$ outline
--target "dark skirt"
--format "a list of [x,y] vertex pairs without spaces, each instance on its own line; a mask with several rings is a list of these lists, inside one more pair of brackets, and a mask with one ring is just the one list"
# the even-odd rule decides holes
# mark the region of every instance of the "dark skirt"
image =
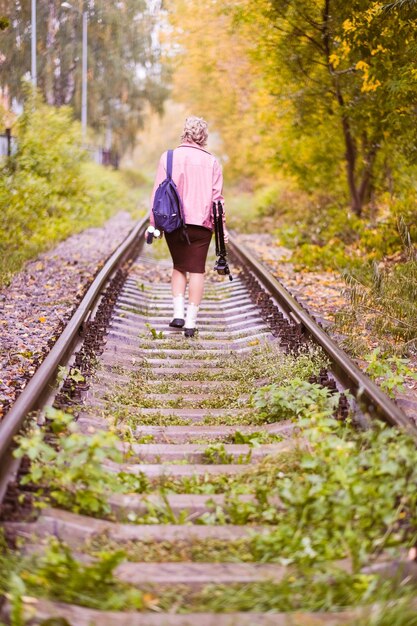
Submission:
[[195,273],[205,273],[205,267],[209,246],[211,241],[212,233],[210,229],[201,226],[193,225],[187,225],[187,231],[190,242],[190,246],[185,239],[181,228],[176,230],[171,233],[165,233],[167,243],[173,262],[174,269],[184,273],[188,272]]

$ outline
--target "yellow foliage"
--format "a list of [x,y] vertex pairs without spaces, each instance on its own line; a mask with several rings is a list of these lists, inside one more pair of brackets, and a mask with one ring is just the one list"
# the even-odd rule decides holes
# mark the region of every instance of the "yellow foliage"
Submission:
[[364,72],[368,72],[369,70],[369,64],[364,61],[361,60],[356,63],[355,69],[358,70],[363,70]]
[[348,19],[343,22],[343,30],[347,33],[349,33],[355,31],[356,27],[352,20]]
[[[326,46],[322,45],[322,2],[302,0],[292,2],[265,0],[201,0],[197,3],[190,0],[167,0],[166,7],[171,30],[167,29],[171,42],[169,57],[174,67],[173,95],[190,113],[205,116],[222,145],[216,152],[224,159],[226,177],[243,180],[245,191],[256,183],[268,183],[277,172],[284,177],[294,174],[303,190],[317,189],[325,184],[341,196],[346,192],[346,181],[343,177],[345,145],[348,140],[355,144],[358,156],[349,176],[350,192],[354,198],[353,185],[360,189],[370,145],[383,146],[382,128],[389,123],[397,134],[401,99],[411,116],[415,99],[415,44],[413,36],[417,27],[417,19],[397,11],[384,11],[382,2],[372,1],[352,6],[342,0],[333,4]],[[415,142],[414,135],[403,133],[411,147]],[[344,113],[347,109],[351,112],[346,131]],[[370,165],[377,169],[381,163],[377,160]],[[410,122],[401,120],[402,130]]]
[[371,51],[371,55],[374,56],[379,52],[383,53],[387,52],[387,48],[385,48],[380,44],[378,44],[376,48]]
[[330,64],[335,68],[336,68],[339,66],[340,62],[340,57],[336,54],[334,53],[330,55],[329,60]]
[[380,80],[372,78],[370,75],[370,68],[369,64],[361,60],[356,63],[355,69],[363,71],[363,82],[361,88],[361,93],[366,93],[374,91],[382,84]]
[[[261,37],[265,48],[273,49],[277,35],[267,22],[261,19],[254,25],[242,18],[237,25],[228,11],[224,9],[224,3],[217,0],[201,0],[197,3],[186,0],[169,0],[168,8],[173,37],[179,51],[174,60],[173,96],[195,114],[205,117],[210,124],[210,130],[220,132],[223,155],[228,176],[237,177],[243,173],[251,175],[260,169],[267,178],[270,168],[268,164],[274,153],[276,138],[281,124],[280,120],[288,105],[281,102],[281,110],[277,110],[277,103],[264,77],[274,70],[273,61],[269,55],[262,58],[263,72],[259,73],[259,60],[255,54],[255,49]],[[240,4],[244,18],[247,8],[243,0]]]
[[364,13],[364,17],[368,24],[370,24],[374,18],[375,16],[379,15],[381,11],[383,8],[383,4],[378,2],[374,2],[372,6]]
[[344,58],[346,58],[351,51],[351,47],[344,39],[341,44],[342,56]]

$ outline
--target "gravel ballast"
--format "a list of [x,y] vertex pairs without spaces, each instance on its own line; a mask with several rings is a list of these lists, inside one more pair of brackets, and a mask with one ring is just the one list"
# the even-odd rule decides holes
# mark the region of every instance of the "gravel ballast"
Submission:
[[37,365],[43,360],[71,316],[74,309],[104,262],[127,235],[136,223],[128,212],[119,212],[99,228],[91,228],[70,237],[36,259],[26,264],[23,270],[14,276],[10,285],[0,291],[0,420],[36,370]]

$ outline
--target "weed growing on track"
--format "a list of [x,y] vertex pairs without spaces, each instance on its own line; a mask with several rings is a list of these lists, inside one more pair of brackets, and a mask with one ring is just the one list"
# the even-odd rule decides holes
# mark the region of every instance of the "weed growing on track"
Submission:
[[[235,459],[233,454],[227,452],[224,443],[214,443],[207,446],[204,451],[204,462],[210,464],[231,464],[240,461]],[[249,462],[245,460],[244,462]]]
[[161,331],[155,331],[157,330],[150,325],[152,324],[146,323],[145,322],[145,326],[148,330],[153,340],[163,340],[164,338],[164,333]]
[[[400,587],[393,589],[392,584],[378,580],[374,575],[352,574],[334,567],[328,567],[324,572],[320,568],[299,570],[294,567],[285,574],[280,582],[268,581],[250,584],[229,586],[209,585],[200,590],[192,590],[184,586],[177,586],[167,590],[153,589],[151,585],[143,585],[142,589],[117,581],[116,568],[125,558],[125,553],[119,550],[111,551],[107,548],[95,554],[96,560],[92,563],[86,564],[78,562],[67,546],[55,539],[51,539],[44,554],[14,559],[13,565],[8,564],[2,591],[7,592],[14,608],[14,624],[23,625],[23,596],[41,597],[102,610],[132,610],[141,611],[154,610],[163,613],[216,612],[253,611],[257,612],[306,610],[315,611],[337,610],[345,607],[365,605],[390,599],[391,607],[388,616],[409,615],[405,597],[406,591]],[[361,623],[377,626],[410,624],[414,622],[389,622],[382,621]],[[398,603],[398,608],[393,608],[395,598]],[[407,611],[401,614],[399,608]]]
[[193,444],[213,444],[217,443],[230,444],[247,444],[255,448],[261,445],[279,443],[283,441],[284,437],[280,435],[261,430],[248,433],[243,433],[237,429],[234,433],[224,434],[219,433],[210,437],[196,437],[188,439],[188,443]]
[[391,601],[378,607],[374,607],[372,612],[373,616],[356,619],[346,626],[417,626],[417,615],[415,605],[415,599],[407,597],[396,602]]
[[[111,472],[100,465],[108,453],[101,445],[116,449],[117,438],[111,433],[102,433],[88,437],[75,432],[61,431],[62,419],[57,421],[61,447],[59,451],[40,437],[38,432],[31,437],[21,438],[17,455],[27,454],[33,462],[23,482],[37,485],[42,493],[62,507],[97,515],[109,513],[107,498],[111,492],[151,493],[158,490],[164,497],[172,493],[208,494],[225,493],[225,505],[201,517],[199,523],[248,523],[277,524],[269,534],[254,535],[251,546],[255,560],[305,564],[350,558],[355,572],[363,564],[387,550],[413,545],[417,532],[417,453],[413,441],[407,434],[379,425],[366,432],[356,432],[349,426],[317,412],[299,419],[302,447],[287,451],[274,458],[266,458],[254,466],[248,465],[239,475],[197,476],[177,478],[162,476],[151,481],[140,475]],[[210,447],[211,462],[226,461],[222,456],[223,444]],[[239,494],[253,494],[254,502],[239,501]],[[164,523],[173,521],[165,509],[158,519]],[[134,521],[142,524],[148,520],[145,516]]]
[[[168,541],[158,542],[129,542],[123,546],[130,562],[201,562],[205,563],[224,562],[253,562],[253,557],[250,550],[250,539],[242,539],[225,541],[213,539],[204,539],[192,541],[180,540],[173,542]],[[87,551],[92,557],[105,551],[111,552],[120,548],[117,544],[108,537],[97,537],[86,547]]]
[[217,475],[187,476],[179,478],[175,478],[168,476],[162,476],[153,483],[154,487],[168,494],[174,493],[197,494],[218,494],[222,493],[239,495],[240,494],[260,493],[264,490],[271,492],[281,478],[289,471],[298,472],[301,451],[296,448],[281,454],[277,457],[267,457],[255,465],[249,465],[236,475]]
[[[99,446],[113,446],[115,464],[120,461],[119,440],[113,432],[84,435],[76,431],[71,417],[60,414],[51,415],[54,438],[46,440],[37,434],[21,439],[18,454],[27,454],[33,461],[25,482],[31,482],[51,501],[71,510],[109,516],[107,498],[112,493],[158,494],[161,502],[148,501],[146,514],[126,511],[126,520],[138,524],[189,524],[191,520],[186,509],[176,514],[170,506],[169,495],[178,493],[207,495],[209,510],[192,521],[196,524],[228,524],[252,526],[253,531],[246,539],[233,542],[179,542],[149,545],[131,541],[124,546],[131,560],[165,560],[168,550],[172,560],[221,560],[274,563],[289,567],[282,581],[228,587],[212,586],[199,592],[180,589],[156,594],[144,588],[134,598],[138,609],[156,608],[162,611],[256,611],[327,610],[397,598],[407,589],[386,584],[373,575],[366,575],[360,570],[377,558],[396,557],[415,544],[417,536],[417,452],[413,440],[405,433],[377,424],[367,432],[354,430],[349,422],[341,423],[332,417],[340,396],[307,381],[326,363],[323,356],[316,352],[296,356],[280,354],[276,347],[264,346],[251,355],[228,358],[228,364],[240,393],[244,390],[251,394],[257,384],[252,406],[238,415],[206,416],[209,423],[275,422],[285,419],[295,422],[298,439],[279,454],[243,468],[237,475],[202,475],[177,478],[167,475],[148,480],[145,476],[103,469],[99,463],[110,455]],[[16,596],[31,593],[68,601],[74,573],[90,579],[85,589],[92,589],[97,570],[107,566],[110,598],[114,590],[120,590],[120,597],[129,590],[114,581],[114,568],[122,557],[107,537],[95,538],[89,552],[101,556],[95,570],[77,564],[64,545],[54,545],[43,560],[31,561],[30,576],[21,567],[16,579]],[[134,441],[133,429],[146,423],[174,425],[182,418],[161,414],[141,415],[140,407],[115,404],[118,426],[126,440]],[[120,395],[140,397],[141,392],[158,393],[158,385],[150,384],[150,368],[141,365],[127,388],[119,388]],[[206,462],[227,464],[233,460],[222,440],[206,445]],[[271,436],[260,429],[249,436],[238,431],[228,436],[230,441],[254,447],[271,440]],[[39,590],[44,576],[51,576],[51,562],[63,566],[59,580],[43,584],[44,592]],[[81,600],[87,606],[103,608],[109,606],[86,593]],[[335,568],[334,563],[342,558],[349,564],[350,572]],[[220,506],[209,498],[214,494],[224,494],[224,503]],[[238,392],[228,386],[231,402]],[[168,394],[170,381],[165,380],[161,386]],[[259,411],[253,420],[254,406]],[[51,467],[50,460],[60,459]]]
[[[255,533],[242,544],[233,546],[233,560],[276,562],[291,566],[291,573],[279,584],[266,583],[233,589],[217,587],[193,596],[185,595],[182,610],[249,610],[267,610],[326,609],[381,600],[403,592],[389,585],[389,590],[374,577],[360,574],[361,567],[376,557],[414,545],[417,532],[417,495],[414,488],[417,478],[417,453],[413,441],[404,433],[380,425],[367,432],[356,432],[350,426],[316,414],[299,420],[304,444],[302,448],[250,467],[241,475],[175,479],[164,477],[144,487],[140,477],[129,475],[123,485],[130,491],[151,492],[160,490],[166,496],[172,493],[225,493],[226,501],[223,507],[205,515],[199,523],[248,523],[274,524],[268,533]],[[331,561],[348,558],[352,565],[352,574],[332,570]],[[153,511],[154,522],[173,522],[169,511]],[[169,596],[158,597],[158,606],[165,609],[171,606]],[[239,493],[256,496],[255,502],[239,502]],[[195,547],[189,554],[197,554],[199,548]],[[145,517],[137,522],[150,521]]]
[[255,448],[261,445],[265,444],[280,443],[285,439],[280,435],[272,434],[266,431],[256,431],[245,434],[237,430],[233,434],[226,436],[225,443],[238,444],[247,444]]
[[407,379],[412,380],[417,380],[417,372],[413,372],[409,367],[409,360],[395,356],[391,357],[384,357],[381,353],[380,349],[376,348],[373,352],[365,356],[367,362],[366,373],[377,381],[381,388],[391,397],[395,397],[395,393],[401,392],[405,392],[405,382]]
[[201,423],[208,426],[240,426],[251,425],[260,426],[265,423],[262,417],[251,411],[241,411],[238,415],[228,414],[227,411],[219,416],[215,416],[209,413],[203,418]]
[[401,591],[393,592],[389,584],[377,581],[376,577],[359,574],[350,574],[339,569],[330,567],[325,572],[318,570],[293,571],[285,576],[281,582],[268,581],[245,585],[217,586],[212,584],[186,600],[195,612],[204,611],[218,613],[224,612],[245,611],[261,612],[272,611],[286,612],[297,611],[327,611],[366,604],[370,602],[381,601],[391,596],[401,596]]
[[[280,384],[294,378],[307,381],[309,377],[328,365],[325,355],[317,348],[311,348],[305,353],[298,355],[286,355],[280,350],[278,344],[263,344],[249,353],[245,353],[225,355],[222,359],[222,368],[219,373],[205,371],[204,367],[190,374],[185,374],[180,371],[175,375],[172,383],[165,379],[158,385],[149,385],[150,381],[159,380],[160,374],[141,364],[140,369],[131,374],[131,382],[126,386],[116,387],[115,391],[108,394],[107,399],[113,406],[124,405],[139,408],[156,408],[161,406],[161,401],[152,398],[150,394],[171,393],[182,393],[183,397],[165,402],[165,407],[178,408],[201,408],[226,409],[252,407],[251,398],[253,390],[266,382]],[[216,380],[219,384],[211,398],[193,402],[181,388],[181,379],[195,381],[197,394],[202,392],[199,384],[211,380]],[[227,377],[224,386],[218,376]],[[192,393],[191,388],[187,386],[186,392]],[[218,362],[218,357],[214,356],[214,362]],[[189,356],[194,357],[194,351]],[[223,369],[227,368],[226,375]]]
[[[20,562],[15,560],[13,571],[5,585],[7,591],[14,591],[14,601],[17,602],[19,596],[26,596],[34,594],[38,596],[69,603],[75,603],[95,609],[108,610],[140,610],[146,607],[143,593],[132,586],[118,582],[115,577],[114,570],[125,558],[124,552],[120,550],[100,553],[95,562],[90,564],[79,563],[67,545],[53,538],[42,555],[33,555],[29,557],[23,557]],[[21,614],[22,622],[15,620],[16,624],[25,624]]]
[[331,419],[315,417],[302,420],[303,435],[307,440],[307,450],[303,453],[298,470],[282,477],[275,490],[286,512],[276,529],[267,537],[258,536],[254,541],[255,554],[263,560],[285,559],[285,562],[314,563],[349,557],[356,572],[362,565],[385,551],[399,546],[408,547],[414,545],[417,532],[417,496],[415,492],[417,452],[411,436],[380,424],[365,432],[355,432],[350,427]]
[[[78,431],[73,416],[50,408],[48,415],[53,436],[49,435],[36,426],[27,434],[16,437],[18,446],[13,454],[17,458],[27,457],[30,461],[30,466],[27,472],[21,479],[22,487],[29,484],[37,488],[38,503],[41,507],[51,503],[74,512],[99,516],[108,515],[111,511],[108,498],[111,493],[129,491],[132,481],[104,464],[106,460],[115,463],[122,463],[123,455],[118,446],[120,441],[114,433],[105,431],[98,431],[88,436],[84,435]],[[136,477],[135,491],[139,492],[147,484],[143,477]]]
[[298,378],[294,378],[283,384],[279,385],[275,383],[263,387],[256,392],[254,398],[254,403],[257,408],[266,421],[271,422],[315,414],[330,417],[334,414],[337,409],[340,397],[340,393],[335,393],[324,387]]

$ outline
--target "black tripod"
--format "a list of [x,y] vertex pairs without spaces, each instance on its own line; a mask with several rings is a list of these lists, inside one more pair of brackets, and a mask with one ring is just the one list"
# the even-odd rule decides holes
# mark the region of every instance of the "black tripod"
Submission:
[[223,216],[223,207],[220,201],[217,204],[213,201],[213,217],[215,237],[216,256],[218,257],[215,264],[214,269],[216,271],[221,275],[228,275],[231,282],[233,279],[226,259],[227,255],[226,247],[224,239]]

